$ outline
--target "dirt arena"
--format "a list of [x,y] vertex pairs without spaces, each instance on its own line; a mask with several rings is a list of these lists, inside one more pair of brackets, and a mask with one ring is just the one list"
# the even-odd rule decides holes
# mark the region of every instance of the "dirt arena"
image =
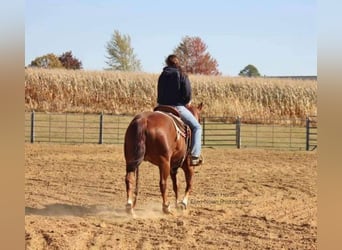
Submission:
[[[110,145],[70,145],[48,144],[25,144],[25,229],[26,249],[205,249],[317,249],[317,152],[298,152],[266,150],[207,148],[203,149],[205,164],[197,168],[194,178],[194,189],[190,198],[189,208],[185,212],[174,210],[174,215],[164,215],[161,211],[161,199],[159,189],[159,175],[157,167],[147,163],[141,164],[139,192],[135,219],[125,214],[126,197],[124,180],[125,170],[122,146]],[[181,169],[178,174],[182,192],[185,187],[184,176]],[[172,190],[171,178],[168,182],[170,200],[173,205],[174,197]]]

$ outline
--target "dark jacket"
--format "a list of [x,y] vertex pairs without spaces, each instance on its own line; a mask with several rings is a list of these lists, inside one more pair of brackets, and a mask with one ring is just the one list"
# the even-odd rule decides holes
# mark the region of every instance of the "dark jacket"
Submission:
[[174,106],[185,105],[191,100],[191,89],[190,82],[187,76],[181,73],[177,68],[171,67],[165,67],[158,80],[158,93],[157,100],[158,104],[163,105],[170,105]]

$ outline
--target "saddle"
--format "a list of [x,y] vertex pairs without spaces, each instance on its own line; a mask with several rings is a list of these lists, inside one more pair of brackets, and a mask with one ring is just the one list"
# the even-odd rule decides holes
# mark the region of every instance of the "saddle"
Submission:
[[179,135],[181,135],[184,139],[185,137],[187,148],[187,153],[189,152],[191,144],[191,131],[190,127],[181,120],[180,115],[177,109],[172,106],[164,105],[159,105],[155,107],[153,111],[156,112],[161,112],[171,117],[174,123],[175,127],[177,131],[177,140],[179,139]]
[[180,135],[185,138],[186,138],[190,135],[188,131],[188,129],[190,129],[188,125],[187,125],[181,120],[180,115],[177,109],[171,106],[164,105],[160,105],[154,108],[155,113],[156,112],[161,112],[171,117],[175,125],[177,132],[177,138],[178,140],[178,135]]
[[162,111],[160,112],[170,113],[180,118],[180,115],[177,109],[172,106],[164,105],[159,105],[154,108],[154,111]]

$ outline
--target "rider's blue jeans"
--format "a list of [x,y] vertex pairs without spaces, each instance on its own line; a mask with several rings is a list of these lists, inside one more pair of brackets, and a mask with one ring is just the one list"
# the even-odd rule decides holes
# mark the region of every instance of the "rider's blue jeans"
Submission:
[[192,132],[192,137],[191,154],[192,156],[199,157],[201,153],[201,143],[202,129],[200,124],[190,111],[184,106],[176,106],[176,108],[179,112],[182,120],[189,126]]

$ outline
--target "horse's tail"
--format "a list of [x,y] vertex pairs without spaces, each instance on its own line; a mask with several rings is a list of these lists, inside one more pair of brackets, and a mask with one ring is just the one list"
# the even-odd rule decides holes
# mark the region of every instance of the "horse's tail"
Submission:
[[127,129],[125,137],[124,151],[125,155],[126,163],[126,172],[136,171],[138,167],[142,162],[144,158],[146,150],[146,124],[147,122],[145,118],[141,117],[135,117],[132,121]]
[[[138,192],[139,174],[139,166],[144,159],[146,150],[146,126],[147,122],[146,118],[138,116],[139,117],[134,118],[128,127],[125,135],[125,139],[124,150],[126,162],[126,177],[132,173],[136,174],[135,175],[135,187],[134,194],[133,207],[135,206],[137,199]],[[132,189],[131,188],[130,180],[126,180],[126,185],[128,185],[128,190]]]

